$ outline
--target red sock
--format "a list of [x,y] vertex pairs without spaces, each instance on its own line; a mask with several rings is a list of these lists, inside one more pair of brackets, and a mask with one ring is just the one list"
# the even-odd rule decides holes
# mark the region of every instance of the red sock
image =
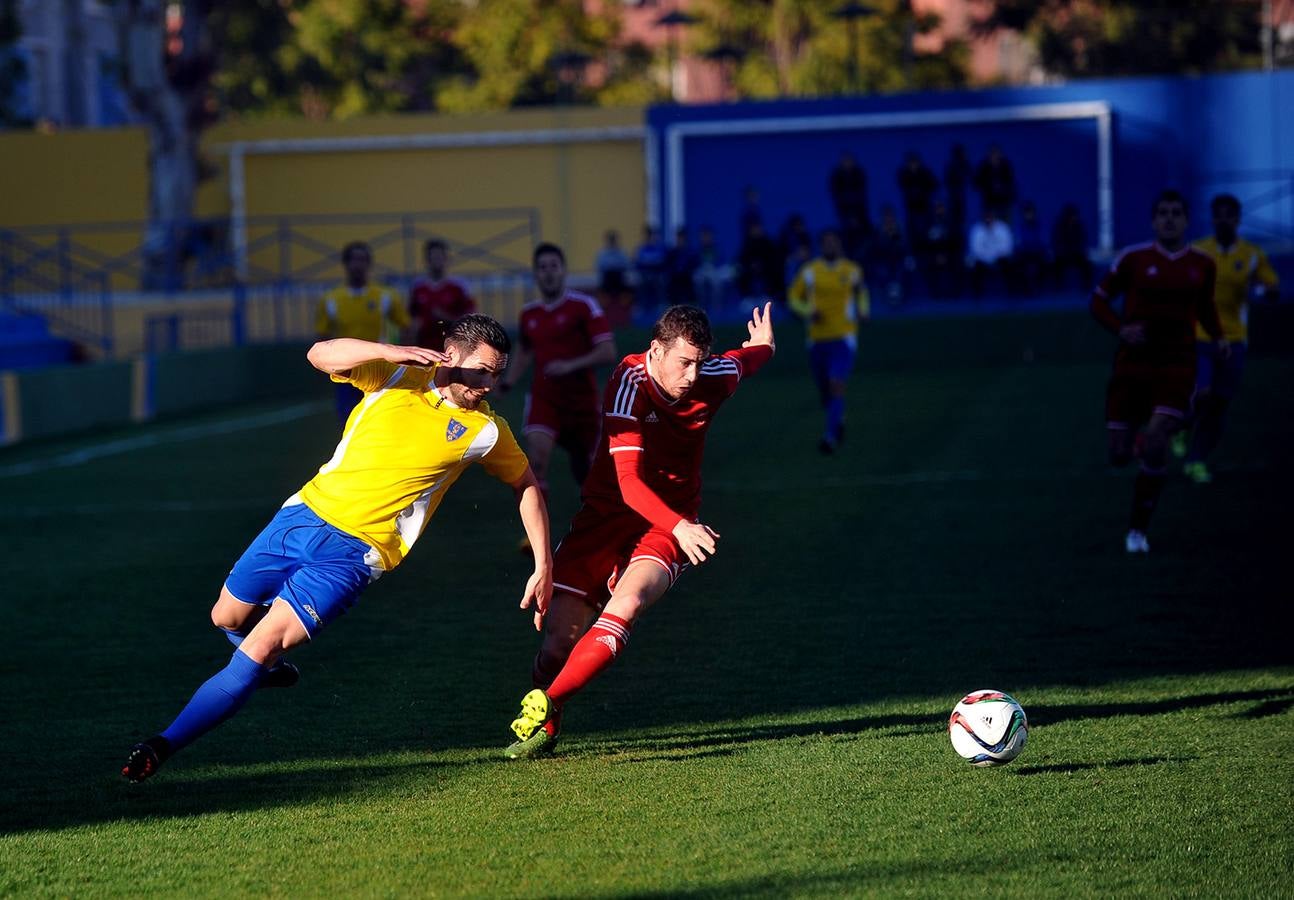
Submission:
[[603,613],[600,617],[576,644],[563,668],[546,692],[553,703],[559,707],[567,700],[582,689],[612,663],[622,649],[627,645],[630,629],[629,623],[614,615]]

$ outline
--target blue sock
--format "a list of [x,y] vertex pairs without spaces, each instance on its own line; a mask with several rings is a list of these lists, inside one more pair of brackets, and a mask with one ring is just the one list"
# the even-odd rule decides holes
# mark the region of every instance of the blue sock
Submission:
[[827,439],[833,442],[838,440],[844,417],[844,397],[830,397],[827,402],[827,416],[826,435]]
[[266,670],[240,650],[236,650],[227,666],[208,679],[195,693],[189,702],[162,735],[177,752],[236,713],[255,690],[260,678]]
[[222,631],[230,642],[236,648],[240,647],[246,636],[242,634],[224,629],[221,629]]

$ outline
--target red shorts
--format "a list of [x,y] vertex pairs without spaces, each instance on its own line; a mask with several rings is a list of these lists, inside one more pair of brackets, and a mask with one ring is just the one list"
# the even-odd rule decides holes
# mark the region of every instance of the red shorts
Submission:
[[671,586],[690,563],[672,535],[652,526],[641,517],[629,510],[605,512],[586,505],[581,507],[572,522],[570,530],[560,543],[554,555],[554,590],[569,592],[599,610],[607,603],[618,579],[633,561],[645,560],[661,567],[669,576]]
[[600,436],[601,415],[596,400],[591,401],[587,407],[573,408],[566,406],[559,407],[546,397],[532,392],[527,394],[523,416],[523,433],[540,432],[547,434],[558,444],[572,453],[582,452],[591,457]]
[[1116,369],[1111,377],[1107,388],[1106,411],[1107,427],[1114,429],[1130,429],[1139,427],[1154,414],[1164,414],[1181,419],[1186,418],[1194,388],[1194,371],[1191,367],[1164,368]]

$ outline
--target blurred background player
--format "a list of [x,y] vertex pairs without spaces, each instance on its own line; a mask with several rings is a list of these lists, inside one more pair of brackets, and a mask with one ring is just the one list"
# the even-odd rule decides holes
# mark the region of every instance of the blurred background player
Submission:
[[844,436],[846,383],[853,368],[857,345],[858,320],[869,318],[870,303],[861,268],[855,263],[843,257],[840,237],[835,230],[827,230],[820,236],[821,255],[803,266],[791,286],[788,297],[791,308],[807,322],[810,365],[826,415],[825,427],[818,449],[825,454],[834,453]]
[[259,687],[293,685],[297,670],[280,660],[285,653],[311,639],[353,605],[371,582],[400,565],[422,533],[449,487],[474,463],[513,488],[522,522],[534,548],[534,570],[527,581],[522,606],[545,610],[551,590],[552,565],[547,510],[536,480],[506,422],[484,402],[506,366],[511,342],[499,322],[476,314],[455,322],[446,339],[447,352],[345,339],[316,343],[307,354],[312,366],[338,380],[346,380],[365,392],[361,412],[349,420],[335,454],[299,492],[290,497],[234,566],[210,615],[236,648],[229,663],[201,686],[166,730],[132,747],[121,773],[133,783],[149,779],[168,758],[235,714]]
[[[1140,464],[1125,547],[1128,553],[1148,553],[1147,529],[1162,490],[1169,440],[1186,418],[1195,379],[1195,330],[1197,321],[1216,342],[1217,352],[1225,357],[1228,349],[1213,301],[1215,266],[1210,256],[1186,243],[1187,206],[1180,192],[1165,189],[1154,203],[1152,225],[1156,241],[1126,248],[1091,295],[1091,312],[1100,324],[1120,339],[1108,385],[1106,407],[1109,462],[1122,467],[1138,455]],[[1122,316],[1115,311],[1111,302],[1121,294],[1124,298]]]
[[615,660],[626,645],[635,620],[665,593],[687,565],[698,565],[715,553],[719,533],[699,522],[702,459],[706,437],[719,407],[734,393],[743,377],[753,374],[773,357],[775,348],[769,304],[753,310],[743,347],[712,357],[710,323],[704,311],[690,306],[670,306],[655,323],[648,351],[624,357],[608,382],[602,407],[604,428],[596,459],[583,490],[583,503],[554,559],[554,596],[546,616],[543,639],[532,670],[534,689],[523,698],[521,714],[511,725],[518,740],[504,751],[510,759],[550,752],[559,732],[562,706]]
[[594,297],[566,289],[565,253],[553,243],[542,243],[533,252],[533,274],[540,298],[522,307],[519,322],[519,347],[499,389],[510,391],[533,361],[535,370],[526,399],[523,429],[531,465],[543,490],[547,492],[549,467],[554,446],[561,446],[569,456],[570,469],[577,485],[582,484],[589,470],[599,433],[599,393],[594,367],[615,364],[616,350],[609,322]]
[[1197,352],[1196,382],[1190,425],[1174,435],[1173,445],[1176,455],[1185,457],[1184,472],[1196,484],[1205,484],[1213,480],[1206,461],[1220,440],[1228,407],[1239,388],[1247,354],[1249,290],[1274,298],[1280,282],[1264,251],[1237,234],[1242,212],[1240,202],[1232,195],[1222,194],[1212,198],[1211,207],[1214,235],[1196,242],[1195,246],[1214,259],[1217,271],[1214,299],[1224,335],[1229,343],[1229,354],[1220,354],[1200,324],[1196,326]]
[[[321,299],[317,311],[315,331],[321,340],[345,337],[380,343],[393,343],[401,340],[410,323],[407,313],[391,289],[369,284],[369,277],[372,264],[372,252],[367,243],[357,241],[347,244],[342,251],[341,258],[345,272],[345,283],[330,290]],[[344,425],[350,413],[364,394],[349,383],[335,384],[336,411],[339,421]]]
[[465,316],[476,312],[477,305],[464,282],[448,275],[447,269],[449,252],[445,240],[431,239],[424,245],[424,256],[428,273],[416,279],[410,288],[409,311],[413,323],[415,345],[442,351],[446,332],[451,324]]

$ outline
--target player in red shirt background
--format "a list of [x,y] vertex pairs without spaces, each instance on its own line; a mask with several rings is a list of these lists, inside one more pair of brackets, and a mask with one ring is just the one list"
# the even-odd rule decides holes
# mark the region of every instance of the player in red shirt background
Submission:
[[452,323],[477,311],[477,305],[463,281],[448,275],[448,247],[445,241],[431,238],[424,246],[424,255],[427,267],[427,274],[416,279],[410,288],[409,311],[414,324],[414,344],[428,349],[443,351],[446,332]]
[[[1100,324],[1120,338],[1107,390],[1106,411],[1109,459],[1114,466],[1125,466],[1137,455],[1140,462],[1125,549],[1130,553],[1148,553],[1147,528],[1163,487],[1169,441],[1186,419],[1193,393],[1196,360],[1195,329],[1197,321],[1217,344],[1220,356],[1229,352],[1214,303],[1215,265],[1210,256],[1186,243],[1187,206],[1180,192],[1166,189],[1155,200],[1152,222],[1155,242],[1125,248],[1091,296],[1091,311]],[[1124,295],[1122,316],[1112,308],[1112,300]]]
[[635,620],[665,594],[686,566],[700,564],[715,553],[719,533],[699,521],[702,460],[706,435],[720,406],[735,392],[740,381],[766,364],[776,351],[769,304],[753,310],[742,348],[711,356],[712,335],[707,315],[695,306],[670,306],[655,324],[648,351],[625,357],[609,379],[602,406],[603,429],[593,466],[583,486],[583,503],[554,556],[554,593],[548,609],[535,609],[535,627],[544,626],[543,639],[532,670],[534,689],[523,698],[521,714],[511,725],[518,739],[504,754],[514,759],[551,751],[558,734],[562,706],[615,660],[625,646]]
[[523,427],[530,464],[543,490],[547,493],[549,465],[554,446],[565,448],[577,486],[584,482],[598,441],[600,425],[599,392],[594,370],[598,366],[615,364],[617,354],[609,322],[595,298],[567,288],[564,251],[552,243],[541,243],[533,252],[533,275],[540,297],[522,308],[519,319],[519,342],[511,366],[499,384],[500,391],[511,390],[533,361],[535,370],[525,404]]

